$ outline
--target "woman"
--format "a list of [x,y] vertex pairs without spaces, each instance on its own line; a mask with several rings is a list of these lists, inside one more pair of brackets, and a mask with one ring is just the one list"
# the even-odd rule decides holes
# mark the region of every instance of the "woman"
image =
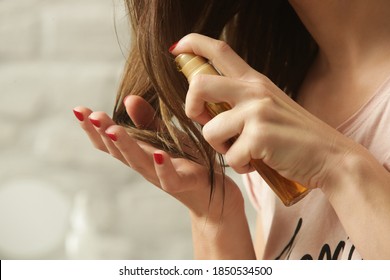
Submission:
[[[148,180],[176,198],[190,210],[195,257],[201,259],[282,259],[390,259],[390,253],[390,127],[390,32],[390,3],[385,0],[331,1],[283,0],[277,1],[196,1],[196,5],[177,1],[127,1],[133,24],[136,42],[130,55],[114,114],[115,122],[103,112],[94,112],[84,107],[75,107],[75,113],[95,147],[111,154],[141,174]],[[313,189],[303,200],[291,207],[284,207],[250,165],[250,159],[259,159],[285,177]],[[210,147],[225,157],[228,165],[243,175],[251,198],[259,212],[256,240],[252,243],[244,210],[242,194],[235,183],[223,175],[223,168],[214,163],[214,154]],[[185,80],[172,64],[172,58],[187,51],[208,58],[225,76],[198,75],[187,88]],[[205,111],[204,102],[228,102],[232,108],[212,119]],[[237,141],[227,146],[228,140],[238,135]],[[202,33],[185,35],[192,32]]]

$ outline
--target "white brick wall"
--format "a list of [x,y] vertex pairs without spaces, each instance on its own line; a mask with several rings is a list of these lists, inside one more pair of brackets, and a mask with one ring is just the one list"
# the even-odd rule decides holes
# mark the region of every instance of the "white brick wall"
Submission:
[[[121,48],[126,52],[129,38],[127,28],[127,22],[121,0],[0,0],[0,211],[0,258],[29,258],[33,259],[50,258],[74,258],[185,259],[192,258],[190,228],[186,210],[170,197],[146,183],[141,177],[110,157],[94,149],[78,126],[71,109],[79,104],[111,113],[124,59]],[[119,35],[115,36],[115,24]]]
[[[128,45],[127,22],[121,0],[0,0],[0,205],[0,258],[106,258],[161,259],[192,258],[190,228],[186,210],[170,197],[144,182],[142,178],[110,157],[93,149],[78,125],[72,113],[73,106],[84,105],[111,113],[124,59],[120,49],[126,50]],[[115,24],[119,35],[119,44],[115,32]]]

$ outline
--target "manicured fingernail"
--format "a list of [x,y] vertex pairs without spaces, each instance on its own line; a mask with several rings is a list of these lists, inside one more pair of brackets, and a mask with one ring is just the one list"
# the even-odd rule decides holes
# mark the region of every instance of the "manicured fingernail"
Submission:
[[83,121],[84,119],[84,117],[82,113],[75,110],[73,110],[73,112],[76,117],[79,121]]
[[111,140],[115,142],[116,140],[117,142],[117,136],[113,133],[106,133],[106,134]]
[[101,125],[100,121],[95,119],[90,118],[91,123],[96,127],[99,128]]
[[159,165],[163,164],[164,160],[163,155],[159,153],[155,153],[153,154],[154,160],[158,165]]
[[172,44],[169,48],[169,52],[171,53],[176,47],[178,43],[179,42],[176,42]]

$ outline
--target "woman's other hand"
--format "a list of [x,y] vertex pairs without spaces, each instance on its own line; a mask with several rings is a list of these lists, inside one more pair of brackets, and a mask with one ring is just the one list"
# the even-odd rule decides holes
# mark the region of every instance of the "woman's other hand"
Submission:
[[[75,107],[74,112],[79,121],[80,125],[88,136],[91,142],[97,149],[110,154],[140,174],[148,181],[171,195],[188,207],[193,215],[200,217],[206,217],[210,223],[214,219],[218,223],[222,212],[224,216],[243,207],[243,200],[241,192],[234,182],[227,176],[224,181],[221,173],[216,173],[215,191],[210,204],[210,185],[208,171],[204,166],[183,158],[171,158],[169,154],[140,141],[136,140],[129,136],[124,127],[115,124],[113,120],[104,112],[93,112],[89,109],[84,107]],[[125,99],[125,106],[128,114],[136,126],[151,129],[157,129],[163,122],[155,119],[154,109],[143,98],[136,96],[130,96]],[[224,196],[222,195],[223,181],[225,190]]]

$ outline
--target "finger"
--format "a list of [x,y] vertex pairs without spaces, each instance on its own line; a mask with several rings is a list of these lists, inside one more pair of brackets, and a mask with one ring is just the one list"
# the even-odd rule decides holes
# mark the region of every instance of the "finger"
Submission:
[[269,147],[276,141],[277,137],[274,137],[276,133],[280,134],[280,127],[272,125],[264,125],[259,126],[256,122],[252,122],[245,125],[241,134],[235,141],[226,153],[225,156],[226,161],[237,173],[246,173],[251,171],[254,169],[251,164],[251,160],[265,160],[268,158],[272,157],[272,153]]
[[251,155],[249,147],[249,143],[243,137],[239,137],[232,145],[226,153],[225,156],[226,161],[228,165],[234,169],[237,173],[242,174],[247,173],[253,170],[250,164],[251,158],[252,160]]
[[113,143],[120,152],[128,165],[147,179],[147,180],[156,185],[159,185],[159,183],[153,167],[153,160],[151,154],[156,149],[146,144],[141,147],[139,143],[128,134],[124,127],[117,125],[113,125],[108,127],[105,132],[110,135],[114,139]]
[[242,112],[233,109],[222,113],[218,115],[206,124],[204,126],[202,132],[205,139],[218,153],[225,154],[241,132],[244,126],[244,121]]
[[158,130],[161,125],[161,120],[156,117],[156,113],[154,108],[145,100],[142,97],[134,95],[129,95],[124,99],[124,103],[127,112],[129,116],[137,128],[153,130]]
[[110,126],[115,124],[114,122],[106,113],[102,112],[93,112],[88,117],[93,125],[96,131],[100,136],[108,152],[109,153],[114,157],[123,162],[126,163],[125,159],[117,148],[113,142],[113,138],[111,136],[106,133],[106,129]]
[[206,58],[221,72],[226,76],[236,78],[243,78],[246,76],[251,74],[253,70],[240,56],[236,54],[226,42],[214,39],[200,34],[192,33],[182,38],[173,49],[171,49],[171,53],[176,56],[182,53],[193,53]]
[[72,110],[79,121],[81,127],[86,133],[95,148],[105,152],[108,152],[108,150],[99,133],[98,133],[93,125],[88,118],[89,116],[92,112],[93,111],[85,107],[77,107]]
[[153,153],[154,162],[155,170],[159,180],[162,189],[167,192],[171,194],[175,194],[187,191],[197,184],[196,182],[197,178],[194,177],[195,172],[179,173],[175,168],[169,155],[165,151],[159,150]]
[[232,107],[236,106],[238,103],[247,98],[254,92],[259,92],[259,89],[254,87],[251,83],[235,80],[225,77],[213,75],[196,75],[191,82],[186,96],[185,109],[186,115],[190,118],[202,124],[208,119],[204,117],[205,112],[205,102],[215,103],[226,102]]

